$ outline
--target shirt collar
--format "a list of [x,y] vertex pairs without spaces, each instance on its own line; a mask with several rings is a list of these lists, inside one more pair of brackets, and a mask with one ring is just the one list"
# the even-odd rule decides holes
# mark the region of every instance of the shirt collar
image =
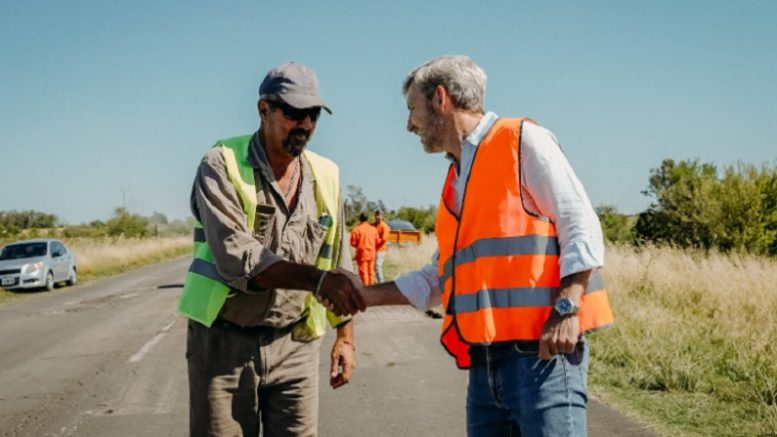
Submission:
[[256,169],[259,169],[265,173],[269,168],[269,164],[260,137],[260,130],[257,130],[251,139],[249,147],[248,161],[251,166]]
[[481,119],[474,129],[470,133],[465,139],[463,146],[466,145],[470,145],[474,147],[477,147],[490,130],[498,118],[498,116],[493,112],[487,112]]
[[[498,118],[497,113],[488,111],[481,119],[474,129],[466,136],[462,145],[462,151],[466,148],[476,148],[491,129]],[[453,156],[446,153],[446,158],[454,164],[458,164]]]

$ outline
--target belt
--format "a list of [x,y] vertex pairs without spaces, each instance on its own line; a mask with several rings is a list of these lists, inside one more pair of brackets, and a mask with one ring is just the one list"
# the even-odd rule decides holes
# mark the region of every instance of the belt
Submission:
[[252,335],[258,335],[279,336],[290,332],[294,324],[279,328],[268,326],[241,326],[226,320],[218,318],[212,323],[211,328],[220,328],[229,331]]
[[498,353],[504,351],[512,350],[520,352],[531,353],[539,353],[539,340],[518,340],[516,341],[511,341],[494,343],[487,345],[483,345],[479,344],[470,346],[470,352],[479,353],[487,353],[485,352]]

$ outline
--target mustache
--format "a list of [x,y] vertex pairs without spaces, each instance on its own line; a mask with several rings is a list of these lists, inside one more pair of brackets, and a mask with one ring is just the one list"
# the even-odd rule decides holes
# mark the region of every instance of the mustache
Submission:
[[307,130],[303,128],[295,128],[289,132],[289,136],[302,136],[306,137],[306,138],[310,136],[310,131]]

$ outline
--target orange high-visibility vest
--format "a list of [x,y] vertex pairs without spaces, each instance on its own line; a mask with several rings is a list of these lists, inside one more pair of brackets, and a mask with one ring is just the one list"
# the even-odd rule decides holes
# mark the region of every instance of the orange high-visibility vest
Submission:
[[[459,368],[469,368],[468,345],[520,340],[539,340],[542,328],[553,308],[555,292],[560,284],[559,248],[555,225],[545,218],[530,213],[523,208],[520,169],[521,130],[524,119],[499,119],[478,146],[466,185],[459,215],[452,213],[454,168],[450,167],[443,190],[435,229],[439,251],[438,272],[445,314],[442,327],[441,341],[448,352],[455,357]],[[592,274],[580,304],[579,318],[582,333],[611,324],[614,320],[600,274]]]

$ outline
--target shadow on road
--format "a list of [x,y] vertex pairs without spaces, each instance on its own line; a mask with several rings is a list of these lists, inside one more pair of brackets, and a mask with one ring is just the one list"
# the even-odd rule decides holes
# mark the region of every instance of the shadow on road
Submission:
[[176,284],[166,284],[157,286],[157,289],[176,289],[183,288],[183,284],[179,283],[174,283]]

